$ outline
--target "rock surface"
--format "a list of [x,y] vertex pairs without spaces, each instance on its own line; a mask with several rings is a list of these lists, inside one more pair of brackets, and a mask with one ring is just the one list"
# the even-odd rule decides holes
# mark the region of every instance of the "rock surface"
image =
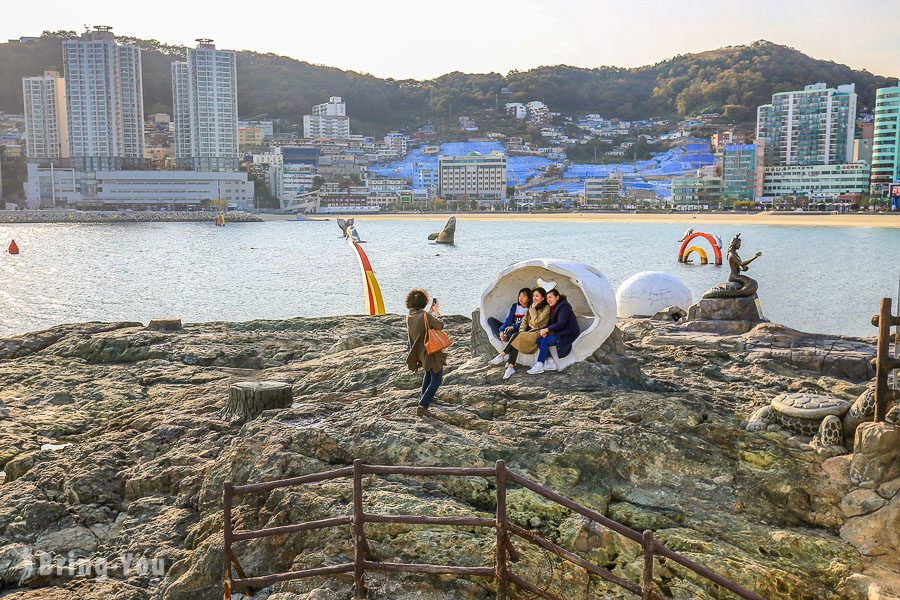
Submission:
[[[636,529],[652,529],[659,541],[770,599],[865,597],[874,590],[888,599],[896,570],[888,552],[896,540],[866,534],[896,522],[899,484],[889,474],[845,456],[823,461],[797,438],[780,431],[745,433],[740,422],[781,392],[804,391],[853,400],[866,388],[872,340],[807,335],[767,323],[735,336],[689,332],[662,321],[624,321],[593,358],[561,372],[532,377],[521,372],[506,382],[480,353],[455,343],[431,419],[414,416],[422,376],[406,371],[404,318],[391,315],[185,325],[176,335],[153,331],[137,323],[67,325],[0,342],[0,463],[9,478],[0,487],[0,581],[16,600],[91,598],[118,600],[191,600],[221,597],[222,539],[221,500],[223,481],[258,482],[328,470],[358,458],[376,464],[484,466],[503,458],[509,467]],[[514,486],[508,496],[509,518],[625,577],[639,581],[642,562],[639,546]],[[494,509],[493,482],[477,478],[371,477],[365,478],[367,512],[436,515],[490,515]],[[366,528],[372,550],[382,560],[470,565],[491,564],[493,530],[373,525]],[[352,509],[350,482],[338,481],[241,497],[234,509],[236,527],[247,530],[344,515]],[[235,546],[243,567],[252,575],[351,561],[352,532],[346,527],[242,542]],[[368,575],[371,598],[493,599],[493,583],[484,579]],[[517,541],[522,556],[516,572],[567,597],[624,598],[624,593]],[[290,383],[294,403],[241,424],[222,417],[231,383],[271,379]],[[35,573],[21,583],[23,552],[44,549],[55,556],[110,560],[109,579]],[[268,590],[270,600],[344,600],[351,597],[350,579],[287,581]],[[729,598],[724,591],[667,562],[657,567],[657,582],[666,598]],[[128,553],[164,562],[164,572],[123,568]],[[456,341],[470,336],[472,322],[462,317],[446,317],[447,330]],[[844,501],[864,478],[883,503],[866,493]],[[883,448],[889,436],[871,434],[873,447]]]

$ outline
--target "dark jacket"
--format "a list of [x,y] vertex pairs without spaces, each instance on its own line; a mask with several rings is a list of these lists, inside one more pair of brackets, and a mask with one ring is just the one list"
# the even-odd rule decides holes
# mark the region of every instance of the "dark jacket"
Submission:
[[573,343],[580,333],[580,328],[573,310],[568,301],[561,299],[557,305],[549,324],[547,327],[551,334],[556,334],[558,340],[556,346],[558,354],[560,358],[567,356],[571,351]]
[[[513,303],[510,308],[508,315],[506,319],[500,327],[499,330],[502,334],[508,327],[513,327],[513,332],[518,332],[521,323],[521,319],[517,320],[515,314],[516,310],[519,305],[518,303]],[[526,312],[527,314],[527,307]]]
[[442,370],[446,362],[447,356],[446,352],[439,352],[432,354],[427,354],[424,347],[425,325],[425,318],[428,318],[428,326],[433,329],[444,329],[441,320],[431,314],[420,309],[418,310],[411,310],[406,319],[408,334],[409,351],[407,357],[408,368],[413,371],[417,371],[420,367],[424,367],[428,372],[436,373]]

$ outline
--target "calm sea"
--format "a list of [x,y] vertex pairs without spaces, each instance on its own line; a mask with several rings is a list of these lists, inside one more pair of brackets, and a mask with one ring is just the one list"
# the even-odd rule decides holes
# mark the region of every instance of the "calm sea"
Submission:
[[[0,335],[17,334],[67,322],[128,320],[143,321],[162,316],[177,316],[186,321],[273,319],[363,313],[361,274],[356,259],[334,222],[272,222],[214,227],[212,223],[0,225],[0,248],[14,238],[22,251],[17,257],[0,252]],[[423,286],[441,300],[443,312],[470,315],[496,271],[507,265],[527,258],[552,257],[582,261],[598,267],[615,286],[637,271],[656,270],[679,276],[696,296],[727,276],[727,267],[680,265],[676,259],[679,238],[686,225],[653,223],[459,222],[454,248],[427,242],[428,233],[439,230],[444,220],[428,221],[359,221],[358,228],[380,283],[389,312],[403,312],[404,293],[411,287]],[[768,319],[805,331],[868,336],[876,332],[869,322],[882,296],[896,296],[900,269],[900,229],[724,225],[695,223],[693,228],[719,235],[725,242],[741,231],[745,259],[760,249],[764,255],[752,265],[748,274],[759,280],[762,305]]]

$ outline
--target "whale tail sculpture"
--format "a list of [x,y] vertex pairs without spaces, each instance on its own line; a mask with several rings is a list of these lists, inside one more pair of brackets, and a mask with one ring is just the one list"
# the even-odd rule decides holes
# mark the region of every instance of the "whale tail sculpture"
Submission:
[[427,238],[431,241],[434,241],[439,244],[453,245],[455,242],[454,240],[456,224],[456,217],[454,216],[449,218],[443,229],[439,232],[430,234]]
[[360,238],[358,233],[354,226],[354,218],[344,219],[338,217],[337,223],[345,238],[356,243],[364,243]]

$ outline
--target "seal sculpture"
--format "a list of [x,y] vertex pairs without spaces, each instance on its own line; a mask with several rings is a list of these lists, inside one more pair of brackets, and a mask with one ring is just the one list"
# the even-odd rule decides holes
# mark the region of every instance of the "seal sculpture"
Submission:
[[[570,353],[564,358],[555,359],[560,369],[564,369],[574,363],[585,360],[598,350],[614,331],[616,319],[616,303],[614,291],[610,283],[600,271],[589,265],[567,260],[545,258],[522,261],[501,270],[483,293],[481,298],[479,319],[482,330],[495,350],[500,351],[504,346],[487,323],[487,318],[494,315],[505,314],[520,289],[524,287],[534,287],[540,279],[545,282],[554,282],[557,289],[566,296],[578,320],[581,332],[574,342]],[[517,363],[530,367],[536,359],[536,354],[519,353]]]
[[427,238],[431,241],[434,241],[439,244],[446,244],[451,245],[455,244],[454,240],[456,224],[456,217],[452,216],[448,220],[440,232],[430,234]]
[[727,255],[730,272],[727,282],[714,287],[708,290],[702,295],[702,299],[731,298],[740,298],[753,297],[757,292],[759,282],[741,273],[748,270],[750,264],[763,254],[759,251],[751,258],[745,261],[741,259],[738,253],[742,243],[739,232],[730,242]]
[[806,393],[785,393],[775,397],[768,406],[762,407],[752,414],[746,426],[747,431],[758,431],[766,429],[770,425],[777,425],[796,434],[814,437],[810,445],[821,455],[833,456],[848,453],[844,441],[851,441],[859,424],[874,416],[875,399],[870,387],[853,402],[833,397]]

